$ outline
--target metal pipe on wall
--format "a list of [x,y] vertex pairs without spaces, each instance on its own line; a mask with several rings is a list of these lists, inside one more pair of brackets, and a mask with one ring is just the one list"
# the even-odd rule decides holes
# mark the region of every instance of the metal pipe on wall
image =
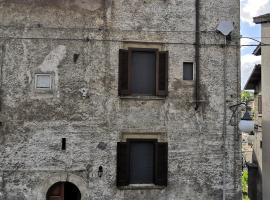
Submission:
[[198,110],[199,106],[200,96],[199,88],[200,90],[200,78],[199,74],[200,66],[200,0],[196,0],[195,4],[196,20],[196,25],[195,30],[196,28],[195,37],[195,63],[196,67],[195,78],[195,110]]

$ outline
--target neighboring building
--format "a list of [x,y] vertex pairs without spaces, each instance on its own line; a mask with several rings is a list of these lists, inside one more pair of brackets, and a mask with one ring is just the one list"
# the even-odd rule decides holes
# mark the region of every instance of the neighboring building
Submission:
[[[248,181],[249,185],[248,190],[249,196],[251,200],[262,200],[262,103],[261,80],[261,65],[257,64],[254,68],[244,88],[246,90],[254,90],[254,102],[252,107],[252,111],[254,115],[253,117],[255,122],[255,131],[254,135],[248,136],[254,138],[252,142],[252,159],[247,162],[249,173]],[[257,47],[254,53],[258,55],[259,50]]]
[[[231,114],[230,106],[240,102],[239,31],[239,0],[209,1],[187,0],[69,0],[12,0],[0,2],[0,11],[1,120],[0,147],[0,198],[7,200],[125,200],[232,200],[241,199],[241,139],[237,126],[229,125]],[[224,36],[216,31],[218,23],[225,20],[234,22],[234,30],[225,42]]]
[[261,48],[257,49],[256,53],[261,54],[261,63],[262,67],[261,71],[262,79],[261,85],[262,101],[262,173],[263,181],[262,179],[263,187],[263,199],[270,199],[270,189],[269,191],[270,185],[270,159],[269,155],[270,151],[270,147],[267,143],[270,139],[269,131],[270,129],[270,111],[269,107],[270,95],[269,85],[270,69],[270,36],[270,13],[268,14],[262,15],[254,18],[254,22],[257,24],[261,24],[261,32],[262,30],[261,37],[262,37],[261,42]]

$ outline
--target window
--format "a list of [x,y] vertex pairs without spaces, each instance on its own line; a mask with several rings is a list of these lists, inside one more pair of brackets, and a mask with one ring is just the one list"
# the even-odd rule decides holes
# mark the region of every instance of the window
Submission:
[[129,48],[128,50],[120,49],[119,52],[119,95],[122,96],[128,95],[151,96],[167,96],[168,86],[168,52],[162,52],[157,49],[146,49],[142,48],[138,49],[134,48]]
[[117,186],[126,186],[132,184],[153,184],[161,186],[167,186],[168,156],[168,147],[167,143],[160,143],[155,140],[127,140],[127,142],[119,142],[117,145]]
[[262,114],[262,97],[260,94],[258,97],[258,114]]
[[52,82],[51,75],[49,74],[36,74],[35,77],[35,88],[38,89],[51,89],[52,87]]
[[191,62],[184,62],[183,65],[183,80],[193,80],[193,63]]

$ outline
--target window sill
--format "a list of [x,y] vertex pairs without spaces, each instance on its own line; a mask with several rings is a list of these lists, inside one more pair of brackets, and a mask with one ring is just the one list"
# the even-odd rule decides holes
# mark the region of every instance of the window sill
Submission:
[[165,188],[165,186],[160,186],[152,184],[131,184],[127,186],[122,186],[118,188],[121,190],[150,190],[152,189],[161,190]]
[[125,99],[140,100],[164,100],[167,98],[165,97],[151,96],[119,96],[120,99]]
[[193,80],[183,80],[183,86],[190,87],[188,86],[193,87],[195,85],[195,81]]

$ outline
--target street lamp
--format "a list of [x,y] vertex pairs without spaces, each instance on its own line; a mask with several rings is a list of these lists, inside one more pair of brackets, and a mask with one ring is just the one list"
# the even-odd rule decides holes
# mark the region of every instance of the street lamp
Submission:
[[[255,123],[254,122],[251,117],[249,113],[248,108],[247,102],[241,102],[241,103],[231,106],[230,107],[230,108],[233,112],[231,119],[229,124],[233,126],[235,126],[238,124],[234,124],[232,121],[232,120],[235,116],[239,106],[244,105],[245,107],[245,112],[238,125],[239,128],[241,132],[245,132],[251,134],[254,130]],[[234,110],[232,109],[235,108]]]
[[250,116],[249,112],[247,110],[244,115],[241,119],[239,123],[239,127],[240,131],[248,133],[250,133],[254,131],[254,126],[255,126],[254,122]]

